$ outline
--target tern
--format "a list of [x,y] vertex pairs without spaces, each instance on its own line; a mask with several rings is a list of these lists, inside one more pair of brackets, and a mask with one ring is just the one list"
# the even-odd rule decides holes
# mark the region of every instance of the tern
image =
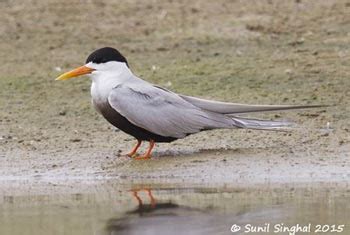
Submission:
[[[89,55],[84,65],[61,75],[55,80],[65,80],[83,75],[90,75],[92,82],[91,89],[92,103],[96,110],[110,123],[124,132],[136,138],[137,143],[127,155],[136,159],[149,159],[153,148],[156,142],[171,142],[202,131],[217,129],[234,129],[241,128],[265,130],[279,130],[289,126],[290,122],[253,119],[240,117],[236,114],[255,112],[324,107],[320,105],[252,105],[215,101],[178,94],[166,89],[143,80],[133,74],[125,57],[116,49],[109,47],[105,47],[95,51]],[[149,149],[142,155],[137,155],[137,151],[143,141],[149,141]]]

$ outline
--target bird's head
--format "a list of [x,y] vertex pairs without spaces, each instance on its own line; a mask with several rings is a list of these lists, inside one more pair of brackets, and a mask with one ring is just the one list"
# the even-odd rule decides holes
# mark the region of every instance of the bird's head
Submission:
[[99,49],[90,54],[86,60],[86,64],[82,66],[65,73],[56,78],[56,80],[66,80],[83,75],[91,75],[92,77],[107,74],[117,74],[129,69],[128,68],[128,63],[125,57],[117,50],[113,48],[109,47],[106,47]]

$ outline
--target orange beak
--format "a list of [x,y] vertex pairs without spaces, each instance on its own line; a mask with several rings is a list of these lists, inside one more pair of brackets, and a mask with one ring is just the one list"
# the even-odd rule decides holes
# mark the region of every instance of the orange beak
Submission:
[[80,66],[82,67],[79,67],[63,74],[56,78],[55,80],[67,80],[76,77],[81,76],[87,74],[89,74],[95,70],[95,69],[90,68],[85,66]]

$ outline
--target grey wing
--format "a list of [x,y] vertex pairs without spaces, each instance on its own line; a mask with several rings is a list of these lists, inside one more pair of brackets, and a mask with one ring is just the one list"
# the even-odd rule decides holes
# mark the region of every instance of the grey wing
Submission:
[[224,114],[229,114],[246,113],[253,112],[274,111],[283,110],[298,109],[313,108],[324,107],[328,107],[324,105],[251,105],[235,103],[224,102],[208,100],[198,98],[184,95],[180,95],[181,98],[194,105],[204,110]]
[[149,131],[156,134],[169,137],[182,138],[189,134],[196,133],[202,130],[206,129],[225,128],[234,127],[234,121],[230,118],[224,115],[205,111],[195,106],[184,100],[176,94],[153,86],[131,84],[127,85],[123,84],[114,88],[109,95],[108,100],[111,106],[118,112],[132,123]]

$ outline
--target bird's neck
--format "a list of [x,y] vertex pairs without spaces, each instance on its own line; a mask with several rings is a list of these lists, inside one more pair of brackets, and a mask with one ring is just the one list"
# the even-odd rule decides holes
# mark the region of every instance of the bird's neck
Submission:
[[124,68],[105,71],[97,71],[92,73],[91,76],[92,82],[91,89],[91,93],[93,101],[97,104],[100,104],[106,102],[110,93],[112,89],[119,85],[134,79],[135,76],[132,73],[126,65]]

